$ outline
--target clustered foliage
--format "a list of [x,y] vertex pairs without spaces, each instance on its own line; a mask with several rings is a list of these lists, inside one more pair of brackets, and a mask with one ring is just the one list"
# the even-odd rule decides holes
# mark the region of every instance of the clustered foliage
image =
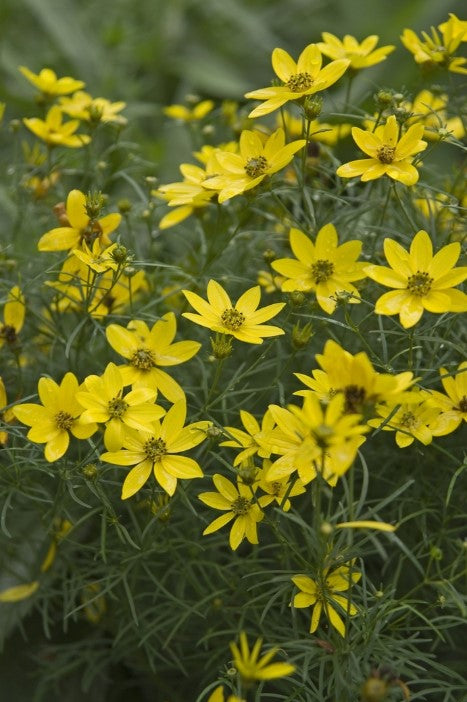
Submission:
[[[467,22],[453,15],[421,38],[407,28],[400,39],[420,66],[426,86],[419,92],[385,86],[363,105],[351,102],[353,76],[390,57],[395,46],[377,47],[378,37],[339,39],[327,31],[294,58],[278,47],[272,52],[273,84],[245,94],[256,106],[206,100],[166,107],[165,114],[193,134],[194,161],[180,164],[181,181],[160,185],[125,134],[124,103],[91,96],[80,79],[19,67],[36,92],[35,116],[13,117],[3,133],[16,142],[11,191],[18,218],[13,231],[4,233],[1,252],[0,391],[0,623],[6,647],[30,630],[36,700],[65,698],[70,682],[92,699],[117,700],[124,690],[137,699],[249,702],[270,699],[303,702],[381,702],[400,699],[454,702],[467,692],[462,670],[462,624],[465,619],[465,489],[460,437],[467,414],[467,362],[462,354],[462,313],[467,312],[467,297],[460,287],[467,275],[459,261],[465,229],[462,158],[465,124],[454,77],[467,74],[459,49],[467,38]],[[343,101],[332,92],[345,85]]]

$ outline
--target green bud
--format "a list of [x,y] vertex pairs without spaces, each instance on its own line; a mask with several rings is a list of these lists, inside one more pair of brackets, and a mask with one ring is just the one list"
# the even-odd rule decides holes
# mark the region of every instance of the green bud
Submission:
[[307,346],[310,340],[313,335],[312,326],[311,322],[306,323],[302,328],[299,321],[294,326],[292,330],[292,345],[294,349],[298,350]]
[[317,95],[305,97],[304,106],[304,110],[306,118],[311,121],[317,118],[322,110],[323,100],[322,96]]
[[130,200],[126,198],[122,198],[117,202],[117,206],[119,211],[121,214],[125,214],[131,211],[133,206]]
[[228,336],[217,332],[215,338],[210,338],[213,356],[218,360],[222,360],[229,357],[232,352],[232,338]]
[[126,262],[130,258],[128,252],[125,246],[118,244],[113,250],[111,254],[112,259],[117,263],[121,265]]
[[374,94],[374,100],[377,106],[381,109],[383,109],[392,105],[394,99],[393,94],[390,90],[380,90]]
[[305,303],[306,299],[306,297],[303,292],[299,291],[294,291],[289,294],[289,304],[293,307],[300,307]]
[[95,464],[89,463],[82,467],[81,471],[84,477],[88,480],[95,480],[97,477],[98,473],[97,468]]
[[93,192],[88,192],[86,197],[85,206],[86,212],[88,216],[91,220],[97,219],[105,203],[105,198],[100,190]]
[[430,551],[430,557],[434,560],[438,561],[442,560],[443,556],[443,552],[442,551],[439,547],[435,546],[431,546]]

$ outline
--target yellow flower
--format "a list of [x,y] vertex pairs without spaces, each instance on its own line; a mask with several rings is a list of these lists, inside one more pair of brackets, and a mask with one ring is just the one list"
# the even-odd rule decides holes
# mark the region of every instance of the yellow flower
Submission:
[[439,409],[441,413],[438,417],[437,421],[432,425],[432,432],[434,436],[443,436],[456,430],[463,421],[467,421],[467,361],[463,361],[459,366],[453,378],[445,367],[440,369],[441,381],[446,394],[441,393],[433,390],[430,395],[429,404]]
[[272,463],[270,459],[263,459],[263,467],[258,477],[258,486],[267,494],[260,498],[262,507],[266,506],[275,500],[279,506],[286,512],[290,510],[291,504],[289,497],[294,497],[304,493],[306,489],[300,479],[297,478],[290,482],[287,477],[277,480],[266,480],[267,473]]
[[415,61],[423,67],[430,68],[438,66],[444,67],[453,72],[467,74],[466,57],[454,57],[454,53],[463,41],[467,40],[467,22],[458,19],[454,14],[450,13],[448,21],[438,25],[438,31],[431,26],[431,36],[426,32],[422,32],[423,39],[419,39],[415,32],[410,29],[404,29],[401,39],[404,46],[413,54]]
[[68,194],[66,206],[66,217],[69,225],[52,229],[43,235],[38,242],[38,251],[56,251],[73,249],[85,243],[91,246],[96,239],[105,248],[112,243],[108,236],[119,226],[122,216],[118,213],[112,213],[99,219],[92,217],[88,214],[89,200],[80,190],[73,190]]
[[[352,585],[360,580],[362,574],[355,570],[352,563],[337,568],[331,572],[329,567],[323,569],[316,581],[305,575],[296,575],[291,579],[300,591],[294,598],[292,605],[296,608],[314,607],[310,627],[310,633],[314,633],[318,627],[321,614],[324,608],[325,614],[331,624],[343,638],[346,632],[344,621],[337,611],[342,611],[349,616],[354,616],[358,611],[355,605],[351,603],[348,597],[339,593],[350,589]],[[334,608],[337,603],[338,609]]]
[[8,293],[7,300],[4,306],[3,317],[3,324],[0,324],[0,349],[6,343],[13,346],[17,342],[19,333],[23,327],[25,315],[25,301],[24,296],[18,286],[14,286]]
[[109,363],[102,376],[91,375],[84,379],[85,390],[77,393],[76,398],[85,410],[81,416],[81,422],[85,424],[92,423],[105,423],[104,444],[108,451],[119,451],[123,444],[125,433],[125,426],[144,431],[151,431],[153,421],[160,419],[166,413],[163,408],[153,403],[156,397],[157,390],[148,388],[139,388],[131,391],[124,396],[123,391],[124,384],[122,376],[115,364]]
[[39,587],[39,581],[34,581],[32,582],[13,586],[4,590],[0,591],[0,602],[9,603],[21,601],[30,597],[36,592]]
[[[224,702],[224,697],[223,686],[221,685],[215,689],[206,702]],[[225,702],[247,702],[235,695],[230,695]]]
[[289,235],[291,248],[297,259],[284,258],[271,262],[273,269],[288,279],[282,283],[282,292],[305,291],[315,291],[318,303],[323,310],[329,314],[333,313],[336,307],[338,298],[341,293],[349,293],[348,300],[351,304],[360,302],[358,291],[350,282],[365,278],[364,268],[366,264],[355,261],[361,252],[362,245],[361,241],[352,240],[339,246],[336,229],[333,224],[327,224],[321,228],[317,235],[315,244],[300,230],[292,228]]
[[332,62],[322,68],[322,56],[317,44],[310,44],[301,53],[296,63],[286,51],[276,47],[272,54],[272,66],[283,85],[269,87],[245,93],[246,98],[265,100],[265,102],[257,107],[249,114],[250,119],[263,116],[279,108],[287,102],[301,99],[305,97],[326,89],[340,78],[350,64],[349,59],[340,59]]
[[153,190],[151,194],[166,200],[169,207],[176,208],[164,216],[159,223],[159,229],[165,229],[180,223],[193,214],[196,210],[206,207],[215,196],[216,192],[207,190],[203,185],[204,181],[213,173],[213,161],[211,160],[204,169],[194,164],[181,164],[180,171],[184,177],[184,181],[162,185],[157,190]]
[[214,102],[210,100],[205,100],[198,103],[191,109],[183,105],[176,104],[168,106],[163,109],[164,114],[173,119],[188,122],[198,121],[204,118],[214,107]]
[[176,319],[173,311],[164,315],[149,329],[145,322],[138,320],[131,320],[126,328],[116,324],[109,325],[106,330],[107,341],[115,351],[128,360],[128,364],[118,366],[126,385],[132,384],[139,387],[157,388],[171,403],[185,398],[185,393],[178,383],[158,366],[174,366],[189,360],[197,353],[201,346],[198,342],[185,340],[180,342],[172,343],[176,333]]
[[257,639],[250,652],[250,650],[246,634],[243,630],[239,637],[239,646],[234,642],[230,642],[230,647],[233,657],[233,663],[239,674],[243,682],[247,685],[254,681],[270,680],[288,676],[296,670],[294,665],[283,662],[270,663],[271,659],[276,655],[279,650],[276,646],[261,657],[259,657],[262,646],[262,638]]
[[82,249],[73,249],[72,254],[77,258],[84,263],[96,273],[103,273],[109,270],[117,271],[119,264],[112,255],[119,244],[115,243],[107,247],[102,247],[98,237],[92,243],[91,249],[83,238]]
[[[404,394],[414,381],[413,373],[405,372],[394,375],[375,371],[366,353],[362,352],[352,355],[333,340],[328,340],[325,345],[323,353],[315,356],[322,370],[312,370],[312,377],[299,373],[295,373],[296,377],[309,388],[324,402],[329,402],[334,395],[342,393],[345,400],[344,411],[348,413],[359,413],[365,416],[374,415],[376,403],[386,403],[394,405],[403,401],[406,395]],[[293,393],[297,395],[306,396],[309,391],[304,390]]]
[[402,107],[412,114],[405,123],[407,126],[418,123],[422,123],[424,127],[423,137],[430,140],[437,140],[444,136],[452,136],[457,139],[462,139],[465,134],[465,130],[462,120],[459,116],[448,118],[446,112],[448,97],[444,94],[435,94],[427,90],[423,90],[414,97],[413,104],[407,103],[402,103]]
[[385,431],[396,431],[395,440],[398,447],[404,448],[412,444],[415,438],[425,445],[431,444],[433,438],[432,425],[436,424],[440,411],[429,404],[428,399],[430,395],[426,392],[421,390],[415,394],[419,394],[419,402],[413,401],[399,405],[377,407],[377,411],[380,417],[368,421],[369,426],[380,428]]
[[62,122],[62,111],[59,106],[53,105],[47,113],[45,120],[37,118],[23,118],[23,122],[27,128],[51,147],[56,146],[63,146],[71,148],[79,148],[89,143],[91,139],[89,135],[75,133],[79,126],[79,120],[71,120],[65,123]]
[[127,430],[123,442],[123,450],[103,453],[100,458],[105,462],[122,466],[134,466],[127,476],[123,484],[121,498],[126,499],[137,493],[145,484],[153,471],[156,480],[171,497],[177,488],[177,479],[191,479],[203,476],[203,472],[196,461],[186,456],[176,455],[199,445],[206,437],[206,430],[212,424],[208,421],[201,421],[184,426],[186,415],[186,403],[184,399],[178,401],[169,409],[162,422],[157,421],[153,422],[151,431]]
[[219,492],[208,492],[202,493],[198,496],[201,501],[210,507],[226,512],[226,513],[217,518],[203,531],[203,535],[208,535],[218,530],[233,520],[229,538],[229,543],[232,550],[236,550],[245,537],[252,544],[258,544],[257,525],[262,519],[264,515],[259,506],[255,502],[253,497],[257,486],[253,485],[249,486],[240,481],[236,488],[231,481],[219,474],[215,474],[212,481]]
[[338,176],[346,178],[361,176],[361,180],[366,182],[386,175],[407,185],[413,185],[418,181],[419,175],[417,170],[412,164],[413,156],[426,148],[427,142],[421,140],[424,130],[423,124],[412,125],[403,136],[399,139],[399,127],[395,116],[391,115],[387,120],[385,125],[378,126],[374,132],[363,130],[357,127],[352,127],[352,137],[361,150],[371,158],[360,159],[341,165],[336,172]]
[[415,236],[408,252],[394,240],[386,238],[384,242],[384,252],[390,268],[374,265],[367,266],[365,270],[369,277],[381,284],[396,289],[382,295],[378,300],[375,307],[375,313],[385,315],[399,314],[401,323],[404,328],[413,327],[420,319],[424,310],[435,313],[467,311],[467,296],[461,291],[453,287],[465,281],[467,274],[467,267],[454,268],[460,254],[460,242],[455,242],[441,248],[439,252],[433,256],[433,248],[429,235],[421,229]]
[[183,313],[183,316],[200,325],[219,333],[230,335],[243,342],[258,344],[263,343],[263,337],[270,337],[284,334],[284,330],[278,327],[270,325],[264,325],[263,323],[278,314],[286,303],[275,303],[257,310],[260,300],[260,287],[256,286],[243,293],[234,306],[228,295],[221,285],[214,280],[210,280],[207,287],[208,302],[196,294],[187,290],[182,290],[190,305],[200,314]]
[[54,71],[48,68],[43,68],[39,74],[35,74],[26,67],[20,65],[19,70],[26,78],[30,82],[44,94],[48,96],[66,95],[80,89],[85,85],[83,81],[76,80],[68,76],[60,78],[59,79]]
[[117,113],[126,107],[126,103],[121,101],[113,103],[107,99],[101,97],[93,98],[88,93],[81,91],[77,91],[71,98],[63,97],[59,99],[60,107],[65,114],[76,119],[88,122],[99,122],[106,123],[111,122],[123,125],[127,123],[127,119]]
[[389,45],[375,49],[379,39],[378,35],[371,35],[367,37],[360,43],[352,35],[345,35],[342,41],[332,34],[328,32],[322,32],[322,42],[318,42],[317,45],[322,54],[332,59],[341,59],[345,58],[350,60],[350,68],[356,70],[372,66],[386,59],[387,55],[395,49],[395,46]]
[[41,405],[30,403],[19,404],[12,408],[15,416],[23,423],[31,427],[27,435],[28,440],[38,443],[45,443],[45,457],[47,461],[54,462],[65,454],[69,445],[69,433],[79,439],[87,439],[98,429],[96,424],[83,424],[78,420],[83,410],[76,397],[79,387],[78,381],[73,373],[67,372],[59,385],[50,378],[41,377],[38,384],[38,392]]
[[233,427],[228,426],[223,429],[233,438],[222,442],[218,445],[244,449],[235,457],[233,465],[236,466],[256,454],[262,457],[268,457],[271,453],[264,450],[256,439],[266,438],[273,428],[275,423],[269,411],[265,413],[260,426],[258,422],[252,414],[244,410],[240,410],[240,417],[246,432]]
[[220,174],[207,178],[203,183],[204,187],[218,191],[219,204],[255,187],[268,176],[272,175],[285,167],[292,159],[295,153],[305,145],[306,141],[302,139],[285,144],[285,135],[283,129],[279,128],[269,136],[264,144],[258,132],[247,130],[243,130],[240,137],[238,154],[225,151],[216,151],[216,158],[221,170]]
[[[4,423],[9,424],[14,418],[14,414],[11,408],[9,409],[4,409],[7,404],[8,404],[5,386],[2,378],[0,375],[0,423]],[[8,432],[0,429],[0,448],[5,445],[8,439]]]

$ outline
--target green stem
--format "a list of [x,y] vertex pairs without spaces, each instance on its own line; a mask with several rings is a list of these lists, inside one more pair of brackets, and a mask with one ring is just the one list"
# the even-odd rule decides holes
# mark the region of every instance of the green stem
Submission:
[[406,209],[398,192],[396,183],[394,180],[393,185],[393,190],[397,201],[405,217],[411,228],[414,233],[417,231],[417,225],[413,221]]

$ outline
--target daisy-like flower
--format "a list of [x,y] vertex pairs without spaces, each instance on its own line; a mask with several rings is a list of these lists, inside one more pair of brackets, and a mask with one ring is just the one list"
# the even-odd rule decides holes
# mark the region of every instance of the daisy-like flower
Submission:
[[164,114],[170,118],[184,122],[191,122],[198,121],[204,118],[208,113],[212,111],[215,103],[211,100],[206,100],[199,102],[191,109],[183,105],[175,104],[163,108]]
[[93,435],[97,429],[96,423],[84,424],[79,421],[83,409],[76,397],[78,391],[80,387],[76,377],[73,373],[67,372],[59,385],[52,379],[43,377],[39,379],[38,388],[39,398],[42,404],[25,403],[14,406],[13,411],[16,418],[26,425],[31,427],[27,435],[28,440],[37,443],[45,443],[45,457],[48,462],[55,462],[64,455],[69,447],[70,433],[78,439],[86,439]]
[[441,393],[437,391],[431,391],[430,396],[429,403],[439,409],[441,413],[432,427],[432,432],[434,436],[442,436],[450,433],[456,430],[463,421],[467,421],[467,361],[463,361],[459,366],[453,377],[446,368],[440,368],[441,381],[446,394]]
[[257,484],[249,485],[239,481],[237,487],[225,477],[219,474],[215,474],[212,481],[219,492],[204,492],[198,496],[201,501],[208,506],[226,512],[217,518],[203,531],[203,535],[208,535],[218,530],[233,520],[229,538],[229,543],[232,550],[236,550],[245,537],[252,544],[258,544],[257,525],[263,518],[264,514],[252,496],[257,488]]
[[14,345],[18,339],[18,335],[23,327],[25,316],[25,298],[18,286],[14,286],[8,293],[7,300],[4,306],[3,317],[3,324],[0,323],[0,349],[6,343],[10,345]]
[[77,91],[70,97],[63,97],[59,99],[60,107],[62,111],[69,116],[82,121],[98,123],[99,122],[106,123],[110,122],[123,125],[127,123],[127,119],[118,113],[126,107],[126,103],[121,101],[113,103],[107,99],[101,97],[95,98],[83,91]]
[[255,187],[268,176],[272,175],[285,167],[292,159],[295,153],[305,146],[306,141],[302,139],[286,144],[284,130],[280,127],[263,142],[258,132],[247,130],[242,131],[239,143],[239,153],[230,153],[226,151],[216,151],[216,158],[221,170],[220,175],[214,175],[203,182],[204,187],[218,191],[219,204]]
[[328,32],[322,32],[322,42],[318,42],[317,45],[322,54],[332,59],[350,59],[350,69],[358,70],[372,66],[384,60],[396,47],[391,45],[375,48],[380,38],[376,35],[371,35],[367,37],[360,43],[352,35],[347,35],[341,40],[334,35]]
[[429,404],[430,393],[420,390],[416,394],[420,395],[419,402],[404,403],[399,406],[380,406],[376,408],[380,417],[367,421],[370,426],[387,431],[395,431],[395,440],[398,448],[404,448],[412,444],[415,439],[426,445],[432,442],[433,435],[432,426],[436,425],[440,410]]
[[[333,340],[328,340],[324,347],[323,354],[316,354],[316,360],[322,368],[312,371],[312,377],[299,373],[295,374],[297,378],[316,394],[321,401],[328,402],[337,394],[342,394],[344,398],[344,412],[352,414],[357,413],[362,414],[366,417],[375,415],[375,405],[380,403],[395,404],[406,401],[408,388],[414,383],[413,373],[408,371],[394,375],[375,371],[366,353],[362,352],[352,355]],[[300,396],[306,396],[310,390],[303,390],[293,393]]]
[[197,342],[188,340],[172,343],[176,333],[176,317],[172,311],[164,315],[149,329],[146,323],[140,320],[132,320],[125,328],[116,324],[109,325],[106,330],[107,341],[114,350],[126,359],[128,363],[119,367],[125,385],[133,385],[139,387],[157,388],[171,403],[185,398],[185,393],[179,384],[165,371],[161,370],[160,366],[173,366],[188,361],[199,351],[201,344]]
[[261,497],[261,505],[264,507],[275,501],[285,512],[289,511],[291,507],[291,502],[289,497],[294,497],[304,493],[306,489],[300,479],[296,479],[292,481],[292,487],[288,477],[277,480],[266,480],[267,473],[272,463],[270,459],[264,459],[262,469],[258,476],[258,487],[267,494]]
[[157,190],[153,190],[151,194],[165,200],[169,207],[175,208],[160,220],[159,229],[165,229],[180,223],[190,216],[197,210],[207,207],[217,193],[212,190],[207,190],[203,185],[207,178],[214,174],[214,161],[212,157],[205,168],[192,164],[181,164],[180,171],[184,177],[184,181],[171,183],[160,186]]
[[385,125],[378,126],[374,132],[361,129],[357,127],[352,127],[352,137],[361,150],[371,158],[360,159],[341,165],[336,172],[338,176],[345,178],[361,176],[361,180],[365,182],[387,175],[391,178],[409,186],[414,184],[418,181],[419,175],[417,169],[412,164],[413,156],[427,148],[427,143],[421,139],[424,132],[424,124],[418,124],[412,125],[403,136],[399,139],[399,127],[395,116],[391,115],[387,120]]
[[282,292],[305,291],[314,291],[319,305],[327,314],[332,314],[335,310],[340,293],[349,293],[348,300],[351,304],[360,302],[358,291],[350,282],[365,278],[364,268],[366,264],[356,261],[361,252],[362,241],[352,240],[339,246],[337,232],[333,224],[327,224],[318,232],[315,244],[302,232],[294,227],[290,231],[290,246],[297,259],[285,258],[271,262],[272,268],[286,278],[282,285]]
[[376,302],[375,313],[385,315],[399,314],[400,322],[404,328],[410,328],[418,322],[425,310],[438,314],[446,312],[467,312],[467,295],[454,287],[467,279],[467,267],[454,267],[459,257],[461,248],[459,242],[454,242],[443,247],[433,256],[432,242],[426,231],[420,230],[415,236],[408,252],[397,242],[387,237],[384,241],[384,252],[390,267],[370,265],[365,268],[366,275],[379,283],[394,289],[382,295]]
[[261,657],[262,639],[257,639],[250,652],[250,650],[246,634],[243,630],[239,636],[239,646],[234,642],[230,642],[230,648],[232,653],[234,666],[237,670],[243,682],[247,685],[255,681],[259,681],[275,679],[291,675],[295,670],[295,666],[291,664],[283,662],[269,663],[279,650],[277,647],[274,647]]
[[354,616],[358,611],[355,605],[351,603],[348,597],[339,593],[350,589],[352,585],[360,580],[362,574],[353,568],[353,562],[337,568],[331,572],[329,567],[324,569],[315,580],[305,575],[296,575],[291,579],[300,592],[294,596],[293,607],[298,608],[313,607],[310,629],[310,633],[314,633],[318,627],[320,618],[323,610],[330,623],[343,638],[346,632],[344,621],[337,611],[342,611],[349,616]]
[[295,101],[324,90],[336,82],[343,74],[350,64],[349,59],[344,58],[330,63],[322,68],[322,54],[316,44],[310,44],[301,53],[296,63],[286,51],[280,48],[274,48],[272,55],[272,67],[283,85],[264,88],[246,93],[244,97],[265,101],[249,114],[250,119],[266,115],[290,101]]
[[184,426],[186,415],[186,400],[179,400],[169,409],[162,422],[153,422],[151,431],[141,431],[127,430],[123,442],[123,449],[115,452],[107,452],[101,455],[102,460],[111,464],[123,466],[134,466],[128,474],[123,484],[121,498],[126,499],[137,493],[145,484],[153,472],[158,484],[171,496],[175,493],[178,479],[190,479],[202,477],[203,473],[198,463],[190,457],[177,455],[200,444],[206,437],[206,431],[211,424],[209,421],[201,421]]
[[96,273],[103,273],[109,270],[117,271],[119,265],[114,254],[119,249],[123,248],[115,243],[107,247],[102,247],[99,239],[95,239],[91,249],[83,239],[82,249],[73,249],[71,253],[88,266],[92,270]]
[[90,135],[80,134],[75,134],[80,124],[79,120],[71,120],[64,123],[62,119],[63,113],[59,106],[55,105],[48,110],[45,120],[38,118],[23,118],[23,122],[27,128],[50,147],[58,146],[62,146],[70,148],[78,148],[88,144],[91,140]]
[[166,413],[163,408],[153,403],[156,397],[157,390],[149,388],[136,388],[123,396],[123,389],[124,385],[122,376],[115,364],[109,363],[102,376],[90,375],[84,381],[85,390],[77,393],[77,400],[85,410],[81,416],[81,423],[105,423],[104,444],[108,451],[117,451],[121,449],[124,439],[126,426],[139,430],[150,432],[154,421],[159,419]]
[[438,30],[431,26],[431,36],[426,32],[422,32],[421,40],[412,29],[404,29],[401,39],[402,44],[413,54],[414,60],[424,68],[432,68],[438,66],[446,68],[450,71],[467,75],[466,58],[462,57],[455,57],[454,53],[463,41],[467,41],[467,22],[458,19],[455,14],[449,13],[449,20],[439,25]]
[[99,219],[89,214],[89,199],[80,190],[73,190],[68,194],[65,213],[67,225],[52,229],[43,235],[38,242],[38,251],[56,251],[73,249],[83,245],[83,241],[90,246],[97,239],[103,248],[110,246],[112,242],[109,238],[109,234],[113,232],[119,225],[121,221],[121,215],[117,213],[112,213]]
[[268,436],[275,424],[275,423],[269,411],[265,413],[260,426],[258,422],[253,415],[245,410],[240,410],[240,417],[246,432],[234,427],[224,427],[225,431],[234,438],[222,442],[218,445],[232,447],[237,449],[244,448],[236,455],[233,465],[236,466],[256,454],[265,458],[269,457],[270,453],[262,448],[257,439],[261,440]]
[[24,66],[20,66],[19,70],[27,80],[37,88],[45,95],[50,97],[60,95],[65,95],[80,89],[85,85],[83,81],[75,80],[74,78],[67,76],[58,79],[56,74],[51,68],[43,68],[38,74],[34,74],[31,70]]
[[220,284],[213,280],[210,280],[207,287],[208,302],[196,294],[187,290],[183,290],[185,297],[198,314],[188,313],[183,313],[183,316],[200,325],[208,328],[215,332],[230,335],[239,340],[248,343],[259,344],[263,342],[263,337],[270,337],[284,334],[284,330],[278,327],[270,325],[264,325],[263,323],[278,314],[286,303],[275,303],[257,310],[260,300],[260,286],[256,286],[243,293],[234,306],[227,293]]

